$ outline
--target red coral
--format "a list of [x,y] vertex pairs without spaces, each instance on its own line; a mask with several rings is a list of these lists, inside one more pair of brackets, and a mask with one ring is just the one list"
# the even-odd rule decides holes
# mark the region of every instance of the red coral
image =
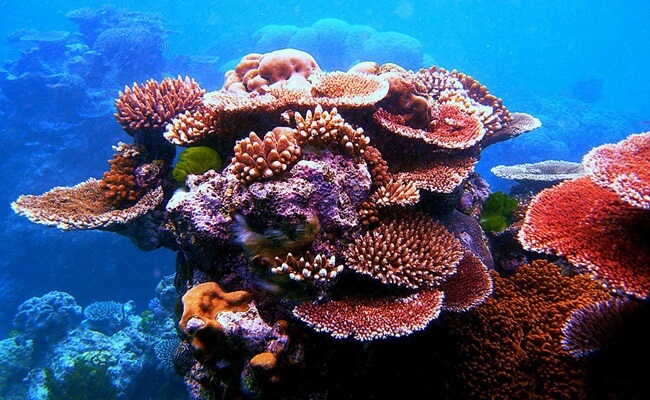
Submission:
[[583,157],[583,165],[593,181],[604,187],[616,192],[622,200],[636,207],[650,209],[650,131],[646,133],[631,135],[624,140],[615,144],[607,144],[594,148]]
[[650,294],[650,271],[648,267],[650,256],[650,213],[646,210],[634,207],[620,199],[615,193],[592,182],[588,176],[563,183],[541,192],[532,200],[519,235],[520,241],[526,249],[564,256],[572,263],[586,268],[595,279],[602,281],[611,289],[634,295],[640,298],[647,298]]
[[378,298],[356,298],[352,297],[341,300],[331,300],[324,303],[316,303],[306,302],[296,307],[292,313],[319,332],[330,332],[331,336],[337,338],[352,337],[357,340],[366,341],[383,338],[407,335],[415,331],[424,329],[430,321],[438,317],[442,306],[443,293],[435,290],[419,292],[405,297],[394,296]]

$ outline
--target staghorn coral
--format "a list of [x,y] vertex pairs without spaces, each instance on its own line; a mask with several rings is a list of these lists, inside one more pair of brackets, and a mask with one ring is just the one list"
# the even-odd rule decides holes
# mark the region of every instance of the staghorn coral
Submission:
[[176,79],[166,78],[159,83],[152,79],[141,85],[134,84],[132,88],[125,87],[124,92],[120,91],[116,104],[117,111],[115,116],[125,131],[131,135],[140,130],[164,131],[166,124],[170,122],[175,115],[179,113],[196,109],[201,103],[205,91],[191,78],[178,76]]
[[608,144],[596,147],[587,153],[583,159],[583,164],[592,181],[605,188],[615,191],[622,200],[638,208],[650,209],[650,132],[634,134],[615,144]]
[[382,220],[379,226],[356,239],[346,253],[346,262],[349,267],[360,273],[368,275],[387,283],[413,288],[435,287],[456,272],[456,267],[462,256],[460,243],[446,229],[424,214],[415,213],[395,218],[388,221]]
[[332,148],[336,149],[340,152],[349,156],[361,156],[370,140],[363,133],[363,129],[359,128],[354,128],[341,117],[336,107],[329,111],[324,111],[320,105],[317,105],[313,112],[309,109],[304,117],[298,112],[293,114],[294,122],[297,132],[297,139],[300,146],[312,148],[321,151],[328,148]]
[[370,202],[378,207],[399,206],[410,206],[419,202],[420,198],[420,194],[418,188],[413,183],[400,181],[395,179],[391,179],[385,185],[378,188],[370,197]]
[[276,257],[275,260],[277,266],[272,268],[270,272],[283,275],[288,275],[290,279],[297,281],[328,281],[335,278],[345,267],[342,265],[337,265],[335,256],[327,257],[320,254],[313,256],[308,250],[304,257],[295,258],[290,252],[284,258]]
[[253,131],[248,137],[241,140],[236,143],[232,160],[232,173],[241,181],[248,184],[254,181],[271,179],[285,173],[290,166],[300,159],[302,152],[296,140],[296,133],[292,128],[278,127],[267,133],[261,140]]

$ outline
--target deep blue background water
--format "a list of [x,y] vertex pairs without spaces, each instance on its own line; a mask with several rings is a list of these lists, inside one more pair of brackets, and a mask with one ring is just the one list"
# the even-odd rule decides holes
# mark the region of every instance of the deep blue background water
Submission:
[[[159,80],[165,75],[192,74],[207,91],[220,88],[224,71],[247,53],[269,51],[278,40],[264,41],[261,33],[271,25],[289,25],[305,29],[324,18],[337,18],[351,25],[365,25],[379,32],[396,31],[418,40],[423,48],[423,65],[403,65],[408,68],[428,67],[433,64],[471,74],[498,96],[510,110],[530,113],[542,120],[543,128],[486,149],[477,169],[496,190],[507,190],[509,183],[490,174],[490,166],[554,159],[578,161],[590,147],[619,140],[630,134],[650,130],[650,27],[650,4],[646,1],[569,1],[477,0],[379,1],[354,6],[342,1],[311,2],[295,1],[212,1],[172,2],[145,0],[110,2],[120,10],[159,13],[165,28],[160,49],[168,64],[162,69],[137,78],[139,83],[150,77]],[[134,301],[144,310],[160,277],[174,272],[174,253],[164,249],[147,252],[138,251],[126,238],[110,233],[94,231],[63,232],[34,224],[14,214],[8,204],[22,194],[39,194],[55,186],[71,186],[90,177],[101,177],[113,152],[110,145],[130,139],[106,111],[86,120],[77,130],[32,121],[24,126],[1,124],[3,144],[0,156],[0,253],[0,335],[8,331],[17,306],[29,297],[40,296],[51,290],[68,291],[82,306],[98,300]],[[77,32],[78,26],[65,17],[68,12],[82,7],[99,7],[104,1],[76,1],[14,0],[0,1],[0,61],[9,62],[18,58],[30,45],[1,40],[19,29]],[[0,117],[5,123],[11,115],[38,115],[53,99],[38,96],[38,91],[18,106],[0,95]],[[317,60],[323,66],[347,69],[350,63],[324,51]],[[203,58],[189,70],[184,70],[182,62],[170,62],[189,56]],[[113,99],[124,85],[131,85],[136,78],[115,84]]]

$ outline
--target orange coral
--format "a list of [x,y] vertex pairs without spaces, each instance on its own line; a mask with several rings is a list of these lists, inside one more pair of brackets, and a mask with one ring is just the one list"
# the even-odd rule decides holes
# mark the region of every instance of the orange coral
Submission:
[[583,165],[593,181],[601,186],[616,192],[622,200],[636,207],[650,209],[650,132],[630,135],[626,139],[615,144],[606,144],[595,148],[588,152],[583,159]]
[[252,299],[250,293],[245,291],[225,292],[216,282],[206,282],[194,286],[182,296],[183,311],[179,323],[180,333],[190,345],[197,360],[207,363],[212,362],[220,351],[225,351],[223,347],[225,339],[224,327],[217,321],[218,315],[223,312],[244,312],[248,310]]
[[143,85],[135,85],[131,88],[125,87],[124,92],[120,91],[116,104],[117,112],[115,116],[126,132],[132,135],[137,131],[143,129],[157,131],[164,131],[166,124],[170,122],[175,115],[182,112],[195,110],[202,102],[202,98],[205,92],[194,80],[187,77],[183,80],[179,75],[176,79],[164,78],[160,84],[154,80],[149,80]]
[[623,201],[614,193],[594,183],[587,176],[562,183],[539,193],[531,202],[522,227],[519,233],[519,240],[526,249],[541,252],[566,256],[570,262],[586,268],[594,278],[605,283],[609,288],[642,298],[650,297],[650,271],[648,267],[650,256],[650,213],[646,210],[634,207]]
[[434,290],[428,290],[402,297],[395,296],[376,298],[347,298],[340,300],[330,300],[323,303],[317,303],[305,302],[293,309],[293,314],[319,332],[329,332],[332,337],[337,338],[351,337],[357,340],[364,341],[407,335],[415,331],[424,329],[428,323],[438,317],[442,306],[443,293]]
[[455,273],[457,265],[463,256],[460,243],[446,229],[424,214],[416,213],[397,217],[389,221],[380,220],[380,226],[367,232],[351,244],[346,254],[346,260],[349,267],[356,271],[380,280],[384,283],[391,283],[410,288],[435,287]]

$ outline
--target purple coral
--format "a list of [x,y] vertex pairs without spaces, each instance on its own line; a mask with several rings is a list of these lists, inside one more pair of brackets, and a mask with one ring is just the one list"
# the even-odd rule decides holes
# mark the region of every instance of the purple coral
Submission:
[[19,306],[18,312],[13,321],[14,328],[21,333],[22,338],[34,340],[34,344],[45,345],[55,343],[65,337],[70,330],[74,328],[81,319],[82,308],[76,302],[73,296],[65,292],[51,291],[43,296],[30,298]]

